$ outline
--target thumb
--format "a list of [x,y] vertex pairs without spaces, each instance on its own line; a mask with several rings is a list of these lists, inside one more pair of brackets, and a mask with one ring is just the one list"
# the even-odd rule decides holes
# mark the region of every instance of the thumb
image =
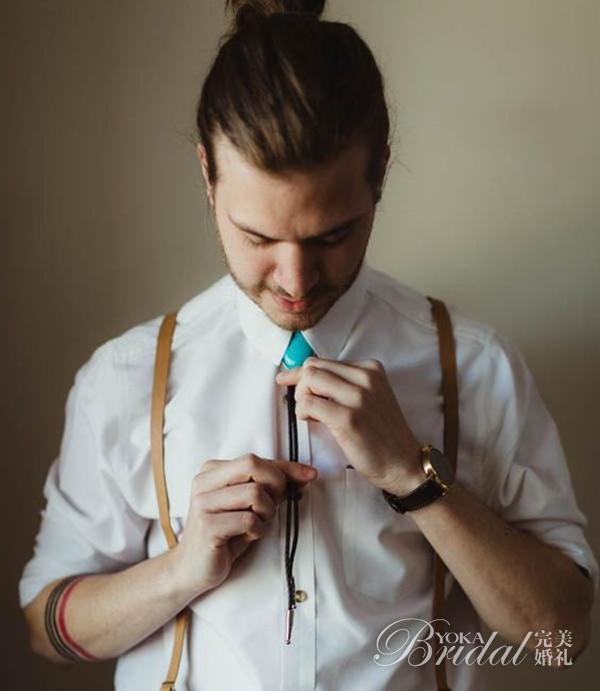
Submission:
[[277,461],[278,468],[282,470],[287,475],[289,479],[298,482],[307,482],[317,477],[318,473],[317,469],[313,466],[304,463],[292,461]]

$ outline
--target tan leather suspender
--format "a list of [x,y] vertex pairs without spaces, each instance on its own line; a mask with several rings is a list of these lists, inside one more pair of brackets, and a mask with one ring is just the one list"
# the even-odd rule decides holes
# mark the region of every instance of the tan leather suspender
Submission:
[[[152,395],[151,420],[151,459],[161,527],[169,548],[173,548],[178,543],[170,522],[169,507],[164,468],[164,411],[166,400],[171,348],[177,313],[169,313],[164,318],[160,328],[157,344]],[[456,470],[457,460],[459,422],[458,417],[458,394],[455,345],[450,318],[444,302],[428,297],[438,334],[440,363],[442,374],[442,389],[444,404],[444,452]],[[161,691],[175,691],[175,683],[179,668],[190,612],[187,608],[178,614],[175,623],[175,633],[172,654],[166,678],[161,687]],[[444,584],[447,567],[434,551],[434,586],[432,619],[441,618],[444,604]],[[435,665],[435,676],[437,691],[450,691],[446,681],[445,665]],[[433,648],[435,661],[440,643],[438,637],[434,636]],[[437,633],[441,628],[439,624],[433,624]]]
[[[457,461],[459,430],[459,416],[457,372],[455,342],[449,313],[444,303],[434,298],[427,297],[431,304],[432,315],[437,327],[439,350],[439,356],[442,378],[441,386],[443,398],[444,432],[444,453],[456,472]],[[447,569],[445,563],[434,550],[434,588],[432,614],[432,621],[442,617],[445,597],[445,576]],[[436,686],[438,691],[451,691],[448,686],[445,665],[445,658],[439,666],[435,664],[441,642],[438,636],[434,634],[433,652]],[[436,633],[441,632],[442,627],[438,621],[432,625]]]
[[[178,543],[170,522],[168,497],[165,478],[164,465],[164,440],[163,435],[166,398],[172,339],[176,321],[176,313],[169,313],[164,318],[159,331],[156,353],[151,410],[151,459],[156,493],[158,502],[160,523],[169,548],[171,549]],[[166,678],[161,687],[161,691],[175,691],[175,682],[178,673],[190,611],[186,608],[176,616],[174,643],[170,662]]]

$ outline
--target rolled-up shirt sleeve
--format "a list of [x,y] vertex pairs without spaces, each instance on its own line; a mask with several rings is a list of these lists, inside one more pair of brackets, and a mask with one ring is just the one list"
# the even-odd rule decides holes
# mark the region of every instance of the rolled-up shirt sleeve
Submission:
[[512,343],[495,333],[489,343],[491,366],[486,409],[489,433],[483,456],[484,483],[488,505],[513,527],[536,536],[540,540],[559,549],[587,572],[592,581],[595,595],[598,589],[598,563],[586,539],[584,532],[588,520],[578,507],[569,470],[557,427],[542,399],[522,355]]
[[44,486],[45,507],[41,512],[41,520],[34,547],[34,554],[25,566],[19,585],[20,606],[25,607],[49,583],[58,578],[74,574],[114,572],[145,558],[145,537],[149,521],[133,512],[125,500],[119,486],[118,465],[120,428],[122,423],[122,400],[115,372],[110,342],[97,349],[89,360],[77,373],[67,398],[63,436],[58,457],[51,463]]

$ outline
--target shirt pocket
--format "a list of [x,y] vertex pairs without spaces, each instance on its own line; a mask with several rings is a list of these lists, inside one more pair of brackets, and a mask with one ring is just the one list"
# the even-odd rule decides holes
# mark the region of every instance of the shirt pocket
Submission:
[[351,466],[347,466],[345,472],[345,488],[342,543],[342,553],[345,582],[350,590],[382,602],[398,604],[405,600],[414,602],[415,596],[422,596],[430,592],[433,576],[433,550],[409,514],[396,513],[387,503],[380,490],[369,482]]

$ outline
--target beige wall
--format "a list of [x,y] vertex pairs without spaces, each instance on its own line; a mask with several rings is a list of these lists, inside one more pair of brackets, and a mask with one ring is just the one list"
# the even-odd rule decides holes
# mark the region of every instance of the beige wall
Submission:
[[[110,688],[111,664],[71,669],[53,667],[30,656],[16,601],[17,582],[38,525],[43,480],[60,441],[66,395],[76,371],[99,344],[130,326],[176,307],[223,272],[206,214],[205,195],[187,133],[193,129],[193,105],[222,28],[222,2],[58,0],[54,2],[3,0],[1,62],[5,76],[2,136],[1,272],[4,325],[2,516],[9,556],[1,595],[8,667],[5,686],[53,690]],[[370,247],[371,264],[418,288],[445,299],[498,328],[522,349],[543,395],[562,432],[580,505],[589,517],[588,539],[598,546],[599,466],[597,453],[600,232],[600,1],[594,0],[390,0],[373,3],[337,0],[329,5],[327,17],[353,23],[375,51],[385,75],[396,122],[395,156]],[[536,668],[495,671],[489,688],[538,689],[591,689],[598,680],[591,667],[600,650],[597,637],[568,677]]]

